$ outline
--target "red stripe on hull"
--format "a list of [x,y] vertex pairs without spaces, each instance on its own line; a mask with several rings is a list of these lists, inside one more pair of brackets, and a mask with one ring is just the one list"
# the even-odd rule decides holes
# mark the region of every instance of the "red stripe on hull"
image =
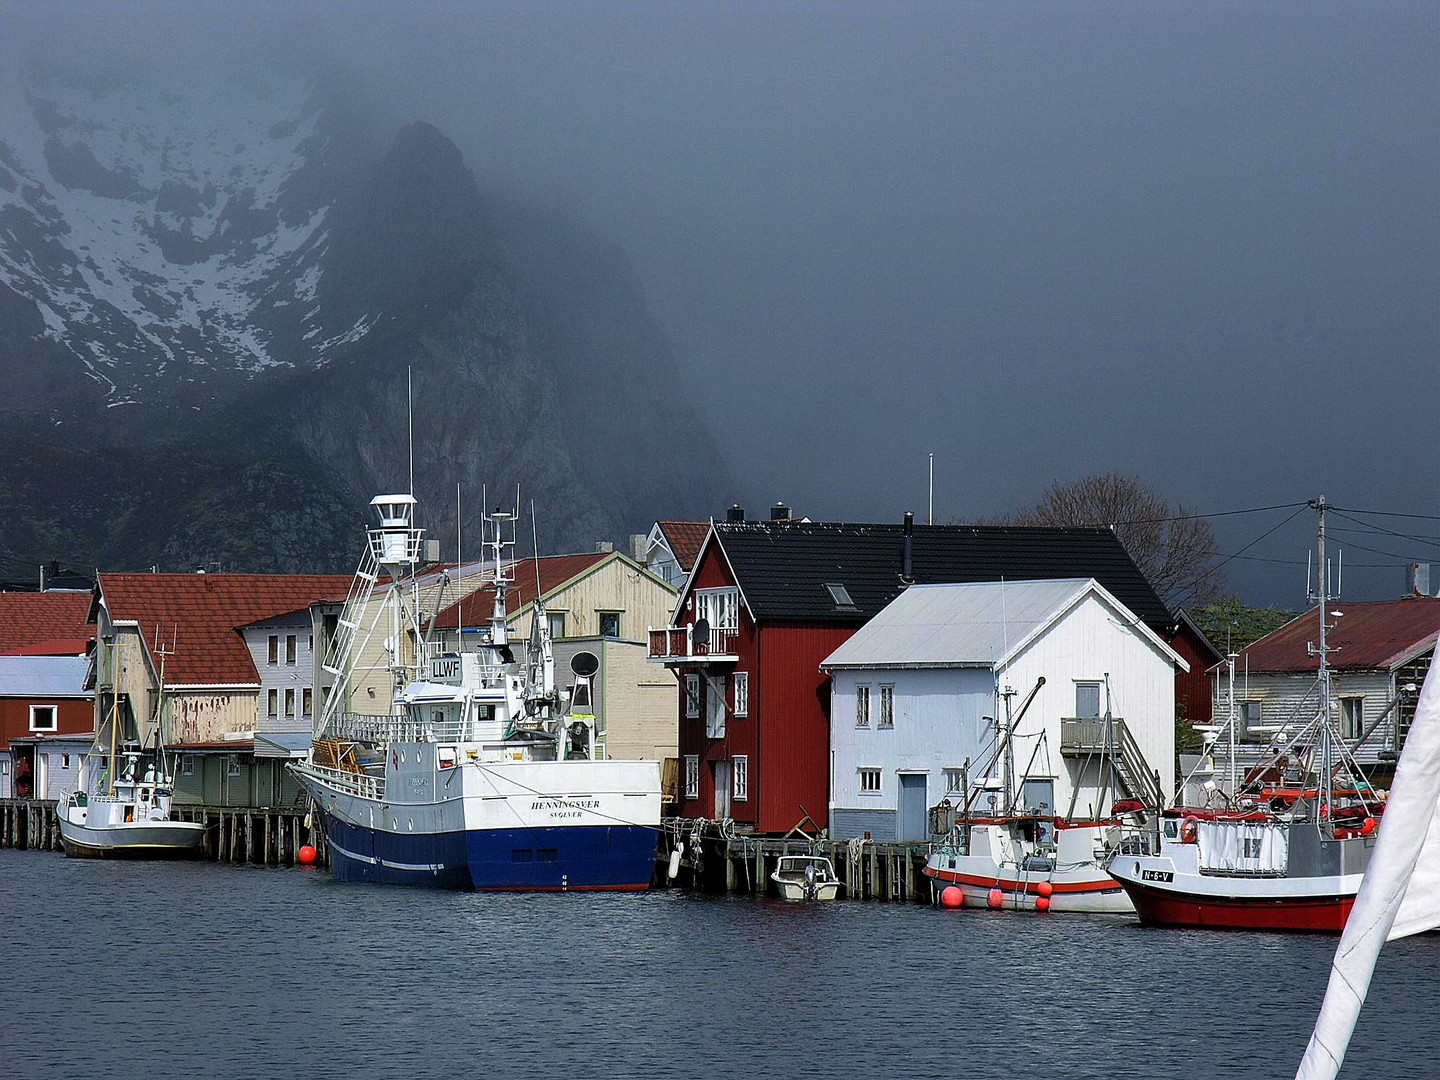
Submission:
[[1124,886],[1142,923],[1149,925],[1329,933],[1339,933],[1343,928],[1354,902],[1354,895],[1297,899],[1264,899],[1200,897],[1192,894],[1164,892],[1132,882],[1125,882]]
[[[926,868],[924,873],[939,881],[987,889],[997,887],[1009,892],[1024,892],[1039,896],[1039,886],[1044,879],[1027,879],[1022,886],[1018,879],[1003,877],[984,877],[947,870],[933,870]],[[1118,892],[1121,886],[1108,876],[1088,882],[1050,882],[1052,894],[1105,893]]]

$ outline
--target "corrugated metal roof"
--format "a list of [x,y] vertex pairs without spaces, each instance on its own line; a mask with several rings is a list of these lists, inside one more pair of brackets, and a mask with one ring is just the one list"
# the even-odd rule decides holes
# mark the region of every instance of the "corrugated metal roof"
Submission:
[[[86,620],[91,598],[90,592],[57,591],[34,592],[0,592],[0,654],[16,654],[44,643],[52,643],[55,648],[73,653],[84,653],[86,642],[94,636],[93,626],[87,626]],[[79,649],[72,647],[78,640]]]
[[0,696],[49,697],[89,697],[83,688],[88,665],[88,658],[69,656],[0,656]]
[[[811,522],[716,522],[712,526],[754,618],[859,623],[870,619],[901,592],[903,528],[900,524],[854,524]],[[1110,528],[914,525],[911,577],[918,583],[957,583],[1094,578],[1151,629],[1164,635],[1174,620]],[[844,585],[854,607],[838,605],[827,585]]]
[[1042,581],[966,584],[916,585],[906,590],[823,662],[825,667],[887,667],[907,665],[931,666],[1003,663],[1022,642],[1029,640],[1091,588],[1091,579],[1063,579]]
[[[1338,650],[1329,656],[1329,665],[1336,670],[1386,670],[1433,646],[1440,631],[1440,597],[1411,597],[1392,601],[1347,603],[1332,600],[1328,610],[1344,612],[1328,619],[1327,645]],[[1238,655],[1236,672],[1317,672],[1318,658],[1309,654],[1309,645],[1319,641],[1319,610],[1313,608],[1251,644]]]

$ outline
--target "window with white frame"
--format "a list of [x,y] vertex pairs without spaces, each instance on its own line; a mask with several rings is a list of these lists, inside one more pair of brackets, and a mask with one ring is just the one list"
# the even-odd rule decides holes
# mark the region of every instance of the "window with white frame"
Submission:
[[302,689],[302,716],[308,716],[312,715],[313,692],[311,688],[307,687]]
[[958,768],[944,768],[942,771],[946,795],[957,794],[963,795],[965,781],[965,770]]
[[1341,715],[1341,730],[1342,738],[1349,740],[1357,739],[1364,733],[1364,698],[1358,696],[1340,697]]
[[869,727],[870,713],[870,687],[866,685],[856,685],[856,727]]
[[738,589],[731,588],[699,590],[695,591],[697,619],[705,619],[713,630],[738,630],[739,598]]
[[195,755],[186,754],[181,756],[180,767],[180,771],[181,775],[188,776],[194,775],[195,769]]
[[297,662],[297,635],[291,634],[286,636],[286,642],[285,661],[287,665],[295,665]]
[[278,635],[268,635],[268,663],[273,665],[278,663],[279,653],[279,640]]
[[741,755],[733,757],[732,772],[733,801],[746,801],[748,797],[748,756]]
[[267,714],[272,717],[278,715],[278,707],[279,697],[277,688],[270,688],[267,693]]
[[893,707],[894,685],[882,684],[879,688],[879,714],[877,727],[882,728],[893,728],[894,724]]
[[239,755],[227,755],[227,776],[232,777],[237,777],[241,775],[241,769]]
[[733,697],[733,712],[736,717],[748,717],[748,672],[735,672],[732,677]]
[[57,730],[57,706],[51,705],[30,705],[29,710],[29,730],[39,732],[52,732]]
[[562,639],[565,635],[565,612],[548,612],[546,616],[549,634],[552,640]]
[[860,768],[858,771],[861,794],[869,794],[878,795],[881,791],[881,770],[877,768]]
[[726,733],[726,705],[722,686],[715,679],[706,677],[706,733],[708,738],[724,738]]
[[685,714],[687,718],[697,718],[700,714],[700,677],[698,673],[687,673],[685,677]]
[[71,768],[71,756],[68,752],[61,755],[61,768],[67,770]]
[[285,716],[294,718],[295,714],[296,694],[295,688],[286,688],[285,693]]
[[684,798],[689,799],[699,799],[699,755],[684,755]]

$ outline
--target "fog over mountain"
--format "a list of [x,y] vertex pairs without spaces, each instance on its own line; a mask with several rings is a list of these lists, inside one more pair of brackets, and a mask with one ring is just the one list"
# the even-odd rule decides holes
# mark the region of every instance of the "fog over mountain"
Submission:
[[[309,76],[314,66],[342,67],[364,86],[381,149],[409,122],[422,119],[455,143],[489,205],[549,206],[621,266],[654,335],[675,354],[680,399],[692,401],[738,481],[693,494],[707,508],[735,491],[754,511],[779,498],[818,518],[896,519],[907,507],[926,514],[926,454],[936,453],[936,520],[987,516],[1033,503],[1046,483],[1095,472],[1138,474],[1173,502],[1210,512],[1289,504],[1323,493],[1341,507],[1436,515],[1440,447],[1431,433],[1437,316],[1437,205],[1440,14],[1432,3],[1135,5],[439,4],[178,5],[6,4],[9,47],[95,72],[149,71],[205,89],[225,60]],[[1305,512],[1251,548],[1288,510],[1215,519],[1230,582],[1254,603],[1299,604],[1314,516]],[[1333,518],[1351,597],[1396,594],[1405,561],[1440,556],[1435,521]],[[298,297],[289,309],[255,299],[274,335],[306,355],[377,311],[335,307],[312,338]],[[273,260],[308,258],[277,245],[236,259],[234,289],[256,289]],[[374,347],[383,326],[335,349]],[[664,494],[651,499],[654,517],[679,512]],[[202,207],[190,221],[197,235],[214,209]]]

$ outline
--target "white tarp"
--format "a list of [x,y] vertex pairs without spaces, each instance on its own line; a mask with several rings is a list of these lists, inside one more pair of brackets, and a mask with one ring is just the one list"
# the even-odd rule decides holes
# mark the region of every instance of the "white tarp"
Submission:
[[1288,827],[1258,822],[1202,821],[1196,822],[1199,866],[1202,871],[1228,873],[1277,875],[1285,873],[1288,863]]
[[1332,1080],[1339,1071],[1383,942],[1440,926],[1440,828],[1434,824],[1440,815],[1440,675],[1432,662],[1405,743],[1379,831],[1374,852],[1337,949],[1327,989],[1313,1033],[1296,1075],[1297,1080]]

